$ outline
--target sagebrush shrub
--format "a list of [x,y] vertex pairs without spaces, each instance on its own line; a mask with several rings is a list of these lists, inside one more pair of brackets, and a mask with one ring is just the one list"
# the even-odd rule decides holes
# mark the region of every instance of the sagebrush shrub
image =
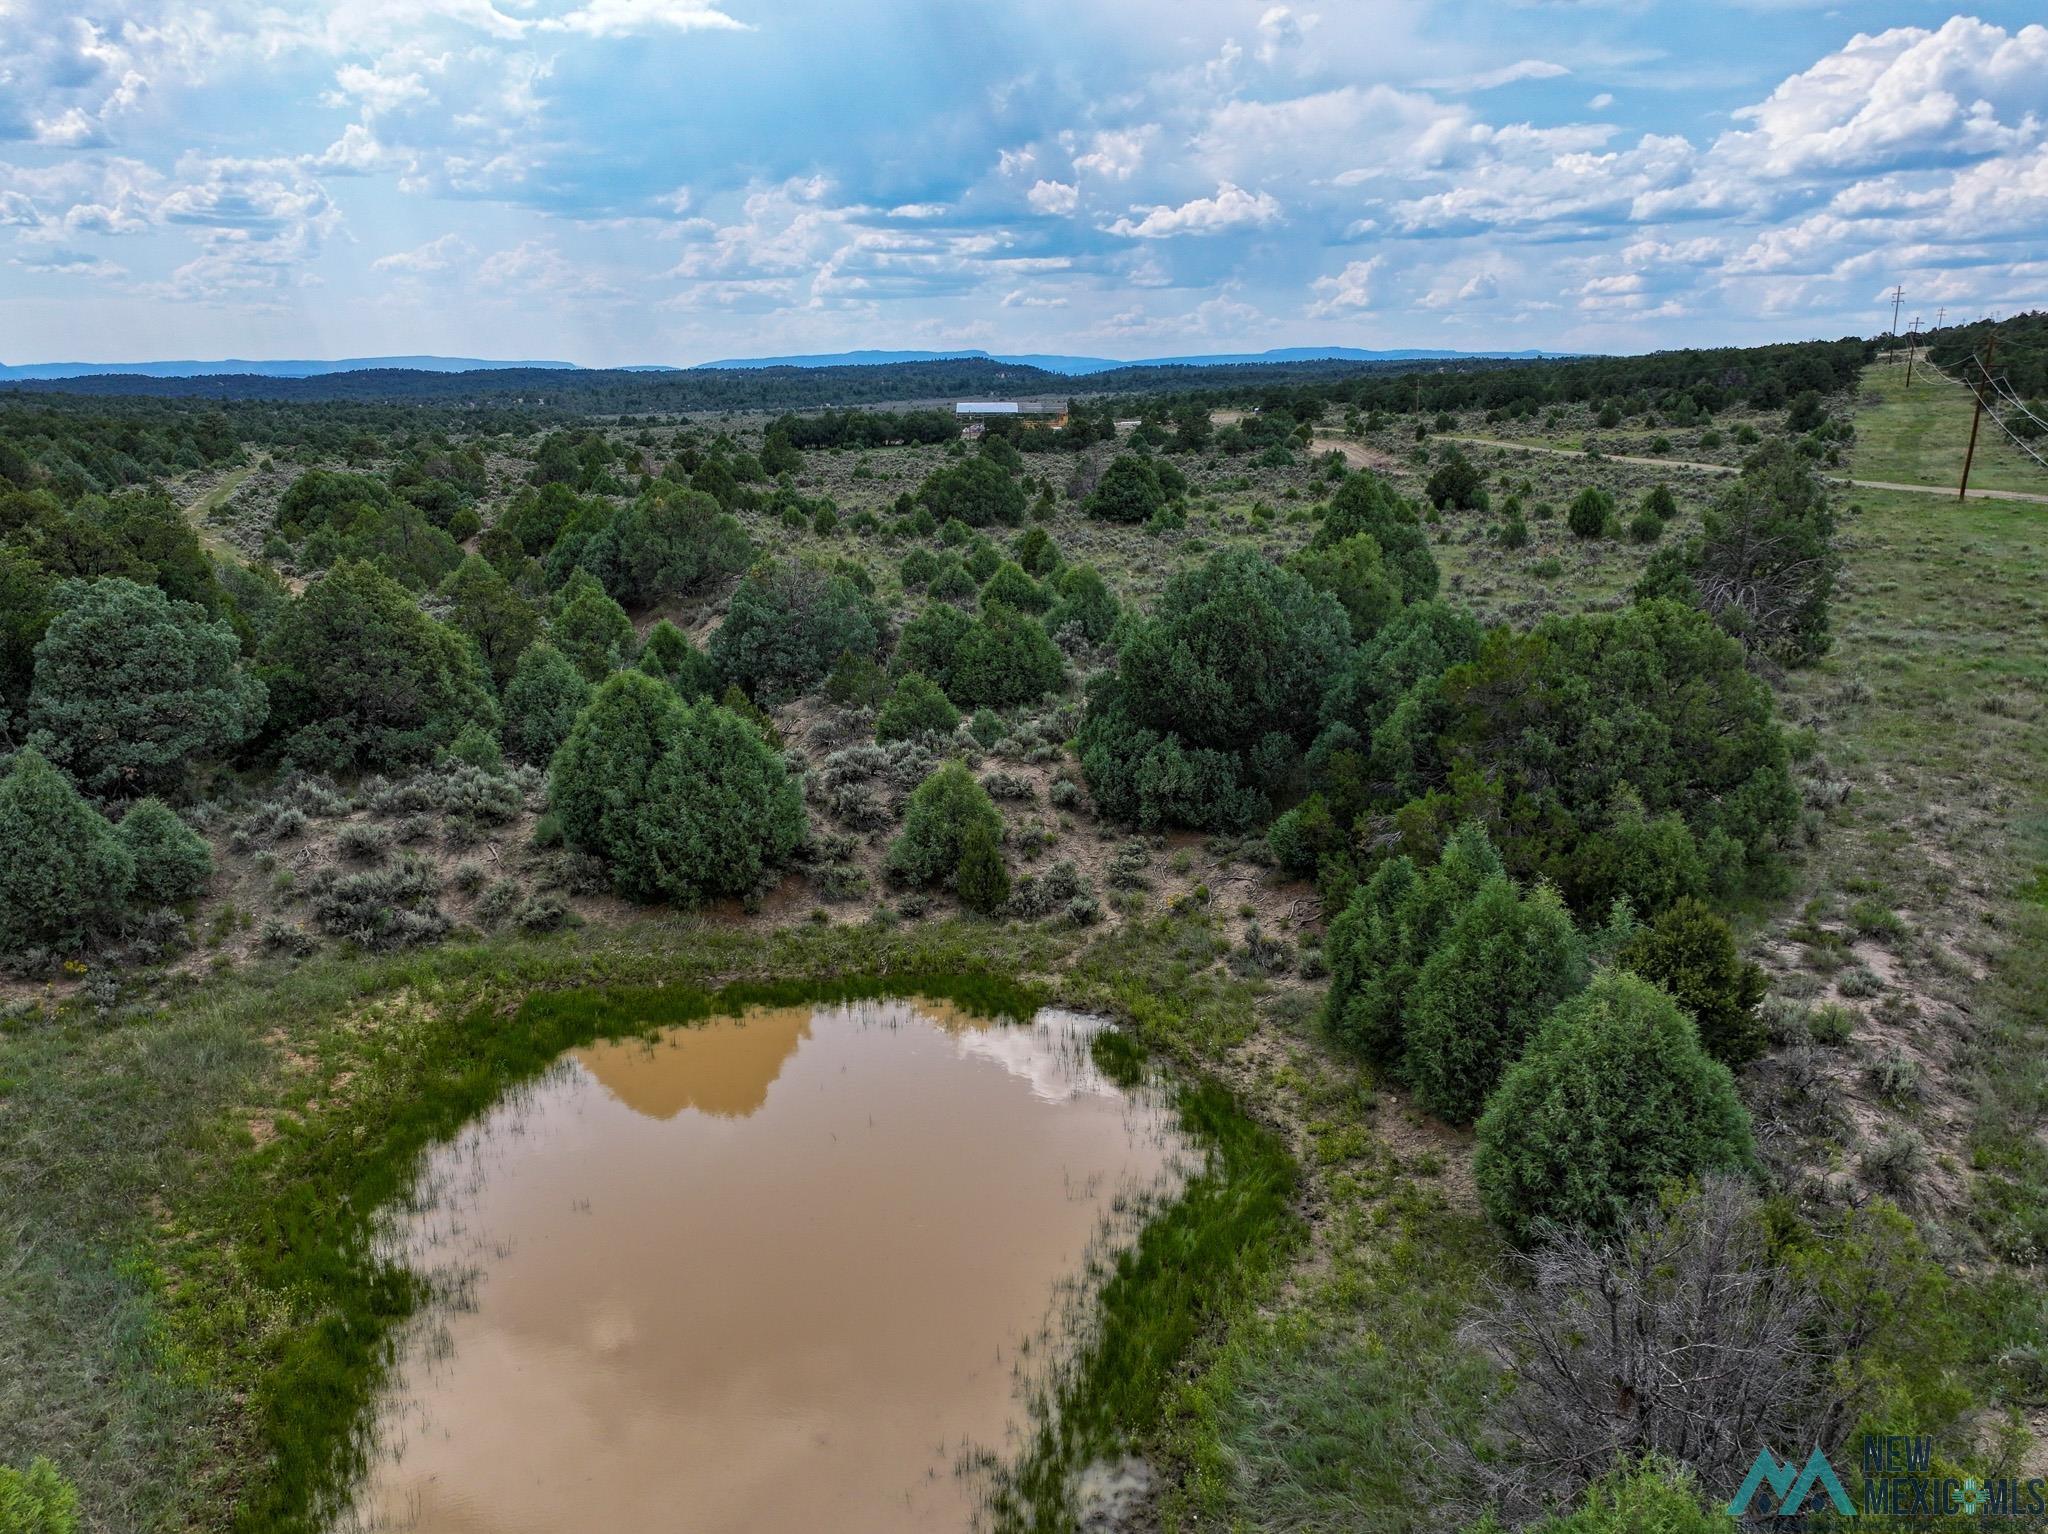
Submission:
[[338,875],[332,868],[320,870],[307,885],[314,921],[323,931],[373,949],[392,949],[435,941],[446,934],[452,924],[437,903],[441,880],[431,861],[408,852],[387,868]]

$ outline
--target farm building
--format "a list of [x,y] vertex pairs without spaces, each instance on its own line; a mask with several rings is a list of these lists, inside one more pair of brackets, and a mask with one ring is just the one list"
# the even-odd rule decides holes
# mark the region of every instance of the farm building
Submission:
[[1062,426],[1068,413],[1064,403],[1051,401],[962,401],[955,404],[955,416],[963,422],[962,436],[973,438],[981,436],[985,429],[985,419],[991,417],[1021,418],[1034,425]]

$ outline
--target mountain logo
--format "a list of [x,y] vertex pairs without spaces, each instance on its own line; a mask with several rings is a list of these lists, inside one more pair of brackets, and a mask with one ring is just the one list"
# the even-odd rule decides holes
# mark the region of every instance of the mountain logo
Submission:
[[1761,1510],[1768,1516],[1790,1517],[1799,1515],[1816,1489],[1824,1491],[1836,1512],[1845,1517],[1856,1517],[1857,1510],[1825,1455],[1815,1446],[1802,1468],[1795,1470],[1791,1463],[1778,1460],[1769,1447],[1761,1448],[1727,1510],[1731,1517],[1741,1518],[1749,1515],[1753,1502],[1767,1486],[1770,1494]]

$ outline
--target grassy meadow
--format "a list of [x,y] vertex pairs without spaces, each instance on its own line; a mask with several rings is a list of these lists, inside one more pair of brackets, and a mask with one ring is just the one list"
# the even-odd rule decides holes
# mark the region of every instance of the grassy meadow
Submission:
[[[1975,398],[1966,384],[1934,367],[1923,358],[1915,362],[1911,385],[1906,384],[1904,364],[1875,364],[1865,371],[1856,408],[1857,441],[1853,467],[1856,478],[1919,485],[1959,486],[1970,433]],[[2048,472],[2024,455],[1987,418],[1980,427],[1970,480],[1971,488],[2048,495]]]

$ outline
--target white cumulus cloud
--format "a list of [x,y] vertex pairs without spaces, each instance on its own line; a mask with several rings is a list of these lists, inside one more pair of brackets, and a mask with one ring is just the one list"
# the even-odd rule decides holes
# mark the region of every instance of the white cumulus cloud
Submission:
[[1072,184],[1040,179],[1027,192],[1027,202],[1034,212],[1053,215],[1066,215],[1074,212],[1078,204],[1078,188]]
[[1372,306],[1371,284],[1383,258],[1377,256],[1347,263],[1338,274],[1318,278],[1312,285],[1313,291],[1320,296],[1307,310],[1312,317],[1330,317],[1358,313]]
[[1186,235],[1209,235],[1247,226],[1267,226],[1279,221],[1283,212],[1277,200],[1265,191],[1249,192],[1231,182],[1222,182],[1213,196],[1192,199],[1177,206],[1158,205],[1148,209],[1134,207],[1131,212],[1144,214],[1141,218],[1122,217],[1109,226],[1109,232],[1133,238],[1162,239]]

